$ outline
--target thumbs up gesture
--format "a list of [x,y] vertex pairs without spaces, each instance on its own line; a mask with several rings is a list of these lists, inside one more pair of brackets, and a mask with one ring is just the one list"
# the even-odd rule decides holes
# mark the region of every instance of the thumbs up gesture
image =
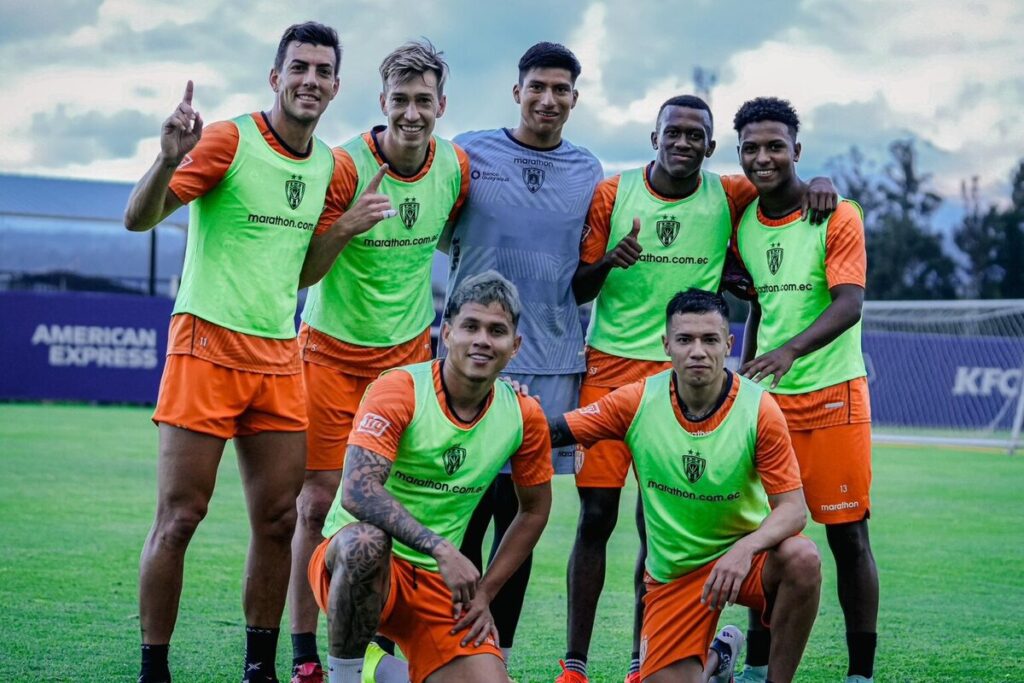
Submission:
[[190,79],[187,83],[182,101],[171,115],[163,124],[161,131],[161,153],[167,159],[177,165],[187,153],[193,149],[198,142],[202,134],[203,122],[199,112],[193,108],[192,103],[194,87],[193,83]]
[[605,262],[613,267],[628,268],[637,262],[643,250],[638,240],[638,237],[641,226],[641,222],[638,217],[634,217],[631,231],[618,242],[614,248],[603,256]]

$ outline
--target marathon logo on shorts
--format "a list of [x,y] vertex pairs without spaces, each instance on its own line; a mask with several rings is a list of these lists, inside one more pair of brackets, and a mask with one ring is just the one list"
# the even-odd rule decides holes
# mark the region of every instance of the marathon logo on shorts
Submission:
[[781,266],[784,251],[780,243],[771,243],[770,248],[766,250],[767,265],[772,275],[776,275]]
[[454,475],[461,467],[465,463],[467,452],[459,443],[444,452],[442,458],[445,471],[450,476]]
[[700,453],[689,449],[687,453],[682,455],[684,467],[684,471],[687,478],[691,483],[696,483],[702,476],[706,467],[706,459],[700,457]]
[[298,208],[302,201],[304,196],[305,186],[301,176],[297,175],[292,175],[290,180],[285,183],[286,196],[289,206],[294,210]]
[[399,215],[403,223],[407,229],[412,229],[418,218],[420,204],[415,197],[407,197],[399,206]]
[[357,433],[363,433],[378,437],[382,436],[391,425],[390,421],[374,413],[366,413],[360,422],[357,429]]
[[675,220],[675,216],[666,215],[656,222],[656,231],[660,240],[665,247],[669,246],[674,242],[680,231],[680,222]]

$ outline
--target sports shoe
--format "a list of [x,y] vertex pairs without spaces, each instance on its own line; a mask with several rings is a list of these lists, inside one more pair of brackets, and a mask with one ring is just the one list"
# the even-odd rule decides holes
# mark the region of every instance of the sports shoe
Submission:
[[377,667],[381,661],[388,653],[379,645],[375,642],[371,641],[367,647],[364,654],[361,678],[362,683],[375,683],[375,675]]
[[766,683],[767,669],[767,665],[763,666],[753,667],[749,665],[745,665],[740,674],[735,677],[734,683]]
[[640,673],[638,672],[628,673],[624,679],[624,683],[641,683]]
[[567,669],[563,660],[559,660],[559,663],[562,668],[562,673],[555,679],[555,683],[589,683],[589,680],[587,676]]
[[325,683],[324,672],[320,663],[313,661],[293,666],[291,683]]
[[711,644],[710,648],[719,654],[719,663],[708,683],[733,683],[734,667],[745,639],[743,633],[736,627],[732,625],[727,625],[720,631]]
[[873,677],[865,677],[858,675],[851,675],[846,677],[846,683],[873,683]]

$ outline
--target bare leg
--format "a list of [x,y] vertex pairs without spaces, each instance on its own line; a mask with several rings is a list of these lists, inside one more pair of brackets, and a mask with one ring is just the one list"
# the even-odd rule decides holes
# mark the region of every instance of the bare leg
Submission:
[[215,484],[217,471],[225,441],[220,438],[160,423],[159,430],[158,483],[157,508],[154,522],[145,543],[140,560],[139,608],[143,644],[169,644],[177,617],[181,590],[185,552],[200,521],[205,517]]
[[634,570],[634,588],[635,596],[632,652],[639,652],[643,617],[643,600],[645,593],[645,587],[644,580],[647,549],[646,527],[643,512],[642,499],[638,494],[635,515],[635,520],[640,542]]
[[313,552],[323,539],[321,532],[341,480],[342,470],[306,470],[301,492],[297,501],[297,521],[291,548],[292,558],[288,600],[292,633],[316,633],[319,610],[309,585],[307,568]]
[[326,563],[331,574],[330,599],[328,610],[329,650],[332,657],[343,659],[361,659],[379,624],[380,616],[387,599],[390,583],[391,539],[384,531],[368,523],[354,523],[345,527],[333,537],[326,554]]
[[879,599],[879,586],[877,569],[869,541],[867,518],[858,522],[826,526],[826,534],[836,565],[839,602],[844,614],[849,650],[849,673],[870,676],[873,671],[875,639]]
[[776,549],[770,551],[762,573],[762,581],[771,609],[772,638],[767,679],[776,683],[789,683],[793,678],[799,664],[817,613],[821,582],[820,559],[816,546],[809,539],[801,537],[791,537],[782,542]]
[[240,470],[249,514],[251,536],[246,564],[243,600],[247,625],[265,628],[279,628],[286,597],[290,572],[291,546],[296,517],[295,501],[301,488],[305,462],[305,434],[301,432],[264,432],[236,439]]
[[[706,683],[711,675],[701,668],[700,660],[695,657],[692,657],[675,662],[669,666],[643,679],[644,683]],[[714,671],[710,666],[711,662],[709,662],[709,671]]]
[[606,565],[606,546],[617,521],[619,501],[621,490],[617,488],[578,488],[581,506],[575,542],[569,560],[567,577],[568,587],[568,651],[587,655],[591,641],[597,605],[604,584]]
[[459,657],[453,660],[427,677],[424,683],[462,683],[469,681],[484,683],[508,683],[509,679],[503,661],[495,655],[488,653],[482,653],[478,655]]

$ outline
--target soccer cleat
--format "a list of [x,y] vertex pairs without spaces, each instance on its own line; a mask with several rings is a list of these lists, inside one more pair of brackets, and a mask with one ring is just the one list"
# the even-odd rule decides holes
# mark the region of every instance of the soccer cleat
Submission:
[[307,662],[293,667],[291,683],[324,683],[325,679],[324,672],[320,663],[315,662]]
[[720,655],[718,664],[708,683],[733,683],[734,667],[745,639],[743,633],[735,626],[727,625],[720,631],[711,644],[710,648]]
[[380,662],[388,653],[379,645],[375,642],[371,641],[367,647],[364,654],[361,678],[361,683],[374,683],[376,670]]
[[628,673],[624,679],[624,683],[641,683],[640,673],[638,671],[636,672]]
[[589,683],[589,679],[586,675],[566,669],[565,662],[559,659],[559,663],[562,668],[562,673],[555,679],[555,683]]
[[767,666],[763,666],[753,667],[746,664],[740,674],[735,677],[735,683],[766,683]]

